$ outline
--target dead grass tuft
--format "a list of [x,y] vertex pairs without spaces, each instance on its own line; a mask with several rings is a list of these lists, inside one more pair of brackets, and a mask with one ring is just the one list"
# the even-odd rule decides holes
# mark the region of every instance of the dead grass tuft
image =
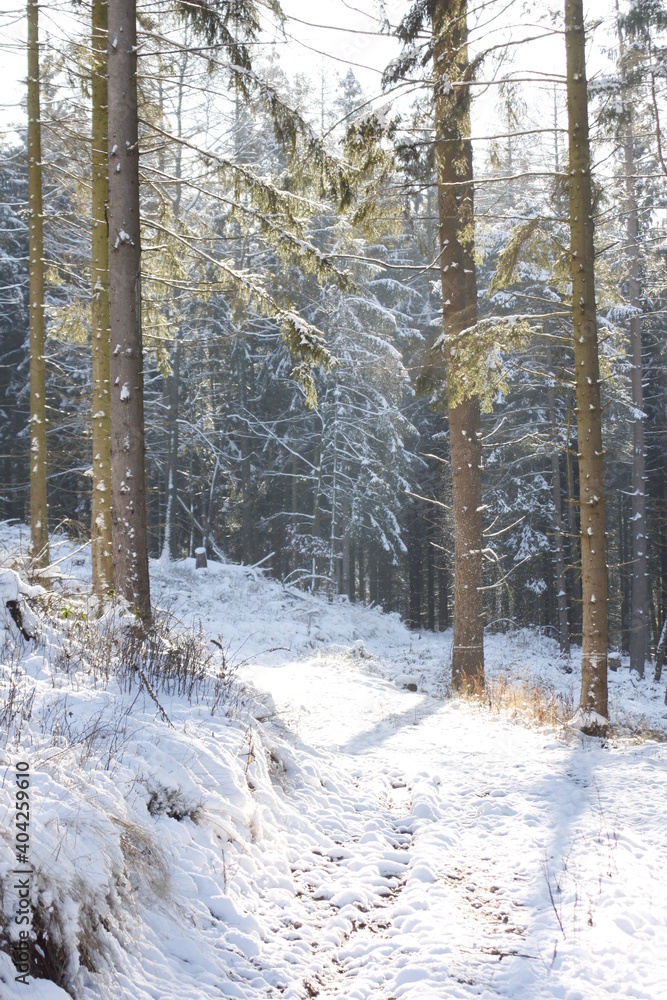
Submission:
[[530,724],[564,726],[572,715],[574,706],[572,696],[558,691],[554,688],[545,688],[535,683],[528,683],[502,675],[497,677],[487,677],[484,682],[477,679],[468,679],[458,692],[458,696],[484,707],[493,715],[506,715]]

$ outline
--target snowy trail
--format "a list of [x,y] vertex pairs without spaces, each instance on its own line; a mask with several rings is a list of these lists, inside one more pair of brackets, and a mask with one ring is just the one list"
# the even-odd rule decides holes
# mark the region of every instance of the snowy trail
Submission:
[[[515,1000],[599,1000],[600,996],[667,1000],[667,829],[661,810],[667,776],[665,744],[602,746],[597,742],[522,725],[461,702],[435,697],[447,652],[447,637],[410,633],[397,619],[366,608],[330,605],[321,599],[291,595],[260,578],[253,582],[245,571],[242,602],[227,605],[222,627],[237,642],[250,635],[242,677],[270,698],[302,761],[310,759],[332,776],[324,804],[306,795],[303,807],[322,839],[334,840],[351,855],[313,864],[318,855],[302,858],[296,843],[294,867],[303,866],[306,910],[315,905],[311,965],[284,995],[305,996],[298,982],[312,983],[319,995],[360,1000],[371,998],[511,997]],[[489,671],[515,677],[542,677],[562,690],[578,686],[576,650],[569,680],[555,666],[555,644],[505,636],[489,639]],[[642,692],[627,672],[610,675],[610,699],[617,711],[641,714],[665,728],[661,693],[647,681]],[[210,605],[199,598],[196,607],[209,628],[221,619],[221,604]],[[222,576],[219,596],[227,601],[241,569],[229,566],[236,577]],[[397,851],[401,867],[383,887],[382,865],[395,861]],[[277,643],[289,647],[292,653],[260,654]],[[405,681],[415,682],[419,691],[405,691]]]
[[[462,705],[404,691],[363,669],[363,663],[321,655],[309,660],[247,670],[255,685],[270,694],[282,720],[304,743],[331,754],[331,764],[346,773],[349,787],[356,790],[361,816],[384,796],[386,813],[378,809],[375,823],[388,860],[392,835],[403,862],[386,900],[372,909],[341,906],[341,871],[330,872],[331,928],[344,915],[355,924],[333,953],[338,972],[319,977],[320,996],[348,997],[552,997],[665,997],[667,933],[653,907],[663,907],[667,876],[667,839],[661,819],[648,804],[647,788],[665,784],[667,765],[663,748],[655,745],[611,750],[573,736],[569,744],[542,731],[523,728]],[[327,893],[327,878],[312,889],[319,900]],[[371,874],[361,867],[357,897]]]
[[[448,696],[443,678],[452,635],[409,632],[395,615],[291,592],[243,567],[215,564],[197,573],[190,562],[151,565],[155,600],[187,620],[200,619],[206,636],[221,637],[250,692],[227,717],[185,697],[161,698],[172,726],[166,727],[150,698],[94,683],[84,673],[59,677],[46,657],[28,650],[16,672],[35,692],[34,727],[22,735],[32,757],[38,798],[31,841],[42,901],[56,901],[80,1000],[175,1000],[336,998],[340,1000],[603,1000],[667,1000],[667,825],[664,821],[667,744],[618,739],[607,745],[570,733],[535,726]],[[553,640],[529,632],[487,637],[488,676],[522,678],[568,695],[578,683],[575,652],[572,674],[564,674]],[[625,670],[609,677],[615,720],[644,718],[657,731],[667,729],[661,691],[648,679],[640,686]],[[0,951],[0,999],[67,1000],[66,992],[45,980],[15,988],[10,960]],[[76,951],[93,913],[105,916],[95,930],[96,960],[79,968]],[[65,711],[73,741],[55,746],[38,721]],[[76,736],[92,723],[100,738],[90,752],[79,751]],[[12,864],[6,829],[0,847],[0,875],[4,878]],[[6,780],[0,789],[8,816],[12,793]],[[118,727],[131,703],[126,729]]]

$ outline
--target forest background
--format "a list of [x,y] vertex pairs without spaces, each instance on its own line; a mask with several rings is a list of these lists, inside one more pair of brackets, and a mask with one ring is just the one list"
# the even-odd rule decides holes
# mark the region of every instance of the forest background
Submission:
[[[286,583],[397,611],[415,628],[447,630],[466,587],[454,557],[457,520],[466,509],[477,515],[483,544],[467,545],[479,556],[478,618],[491,631],[529,625],[558,635],[563,653],[582,640],[591,595],[582,593],[582,490],[572,302],[571,205],[567,82],[562,11],[545,4],[470,4],[467,37],[445,41],[448,77],[467,98],[438,112],[437,66],[431,63],[438,11],[460,26],[466,5],[419,3],[408,13],[399,5],[336,16],[353,41],[329,43],[325,57],[297,19],[327,22],[325,6],[314,17],[298,7],[283,20],[274,4],[138,4],[138,100],[147,547],[154,558],[179,558],[203,547],[210,557],[261,565]],[[596,281],[610,649],[631,654],[636,673],[664,646],[667,599],[667,494],[665,462],[665,172],[661,126],[666,76],[663,5],[645,0],[600,12],[587,24]],[[38,74],[42,217],[45,343],[44,483],[50,530],[62,526],[86,540],[99,522],[93,418],[95,315],[101,291],[94,274],[93,236],[109,222],[95,215],[91,100],[103,45],[91,44],[91,7],[80,4],[43,6]],[[0,264],[2,363],[0,374],[0,518],[32,520],[34,557],[44,564],[46,519],[31,510],[31,427],[31,361],[28,172],[28,131],[22,111],[6,109],[0,172]],[[468,230],[458,217],[455,237],[476,271],[475,317],[444,336],[442,173],[437,150],[473,148],[474,174],[451,182],[470,214]],[[451,413],[473,399],[479,411],[480,502],[461,504],[452,482]],[[4,9],[8,48],[25,58],[22,10]],[[457,339],[456,389],[444,361],[454,335]],[[451,119],[458,132],[448,138],[437,129]],[[311,48],[296,58],[294,35]]]

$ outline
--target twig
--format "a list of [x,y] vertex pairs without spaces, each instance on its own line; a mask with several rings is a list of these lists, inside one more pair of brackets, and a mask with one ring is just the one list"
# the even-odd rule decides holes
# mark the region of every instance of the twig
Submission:
[[550,882],[550,876],[547,862],[545,861],[543,864],[544,871],[551,903],[564,939],[566,939],[566,937],[561,919],[553,895]]
[[170,728],[175,728],[163,707],[161,705],[147,678],[143,669],[140,669],[139,672],[142,682],[151,698],[157,707],[163,720],[167,723]]

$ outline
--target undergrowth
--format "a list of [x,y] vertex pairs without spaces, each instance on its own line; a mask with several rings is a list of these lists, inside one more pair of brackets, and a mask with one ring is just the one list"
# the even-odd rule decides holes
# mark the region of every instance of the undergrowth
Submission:
[[[172,698],[203,706],[212,714],[229,713],[234,708],[236,664],[220,640],[209,640],[200,622],[189,627],[168,611],[156,610],[150,624],[141,623],[121,602],[110,602],[99,617],[97,604],[83,593],[50,593],[28,601],[37,621],[33,639],[27,640],[10,621],[0,622],[0,748],[7,763],[19,752],[26,753],[45,770],[76,775],[98,770],[111,771],[122,763],[125,749],[136,739],[137,727],[132,716],[154,705],[156,714],[167,727],[173,726],[168,713]],[[110,895],[97,898],[85,884],[56,888],[57,870],[44,870],[35,860],[32,882],[32,976],[52,981],[74,995],[80,966],[94,971],[105,942],[125,908],[117,900],[137,891],[165,894],[168,877],[156,851],[141,832],[113,815],[110,820],[118,825],[121,863],[112,865]],[[150,785],[138,774],[137,784],[146,783],[148,814],[197,823],[201,814],[201,802],[192,802],[179,789]],[[0,881],[0,950],[12,955],[7,916],[11,900],[4,897]],[[81,695],[94,690],[106,693],[90,712],[80,712]],[[12,851],[10,828],[0,829],[0,843]]]
[[[134,702],[103,709],[81,727],[68,706],[68,694],[90,685],[95,688],[118,689],[122,694],[145,693],[154,703],[164,722],[171,723],[160,699],[176,697],[207,706],[212,715],[230,709],[234,695],[235,666],[220,640],[208,640],[201,623],[188,627],[167,611],[156,610],[149,625],[140,622],[121,604],[111,604],[100,619],[90,614],[91,602],[80,595],[53,594],[31,601],[38,618],[37,635],[30,641],[6,628],[0,639],[0,730],[3,746],[20,743],[24,727],[32,720],[42,734],[51,736],[54,743],[80,747],[86,759],[99,753],[101,765],[107,767],[119,749]],[[41,655],[46,662],[55,697],[43,702],[35,719],[35,683],[23,664],[28,654]]]

